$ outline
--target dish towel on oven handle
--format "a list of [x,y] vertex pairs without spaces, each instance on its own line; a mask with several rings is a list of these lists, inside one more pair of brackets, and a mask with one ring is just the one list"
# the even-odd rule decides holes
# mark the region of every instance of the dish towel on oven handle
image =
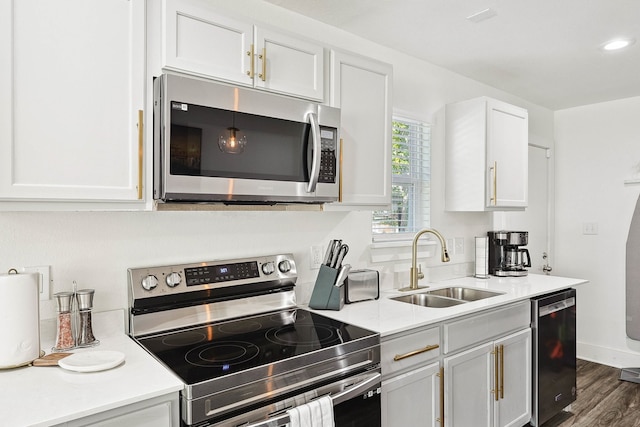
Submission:
[[334,427],[333,401],[329,394],[301,405],[297,406],[287,411],[290,418],[290,427]]

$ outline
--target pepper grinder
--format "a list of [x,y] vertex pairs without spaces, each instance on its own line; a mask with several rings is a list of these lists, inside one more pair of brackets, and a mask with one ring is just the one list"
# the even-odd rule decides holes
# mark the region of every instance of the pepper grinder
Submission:
[[76,291],[76,295],[80,319],[80,325],[77,340],[77,347],[88,347],[98,345],[99,341],[95,337],[92,330],[92,320],[91,315],[93,303],[94,289],[84,289]]
[[53,294],[56,300],[58,316],[57,317],[57,328],[56,343],[52,350],[55,352],[71,350],[75,345],[75,341],[72,326],[72,308],[74,293],[70,292],[61,292]]

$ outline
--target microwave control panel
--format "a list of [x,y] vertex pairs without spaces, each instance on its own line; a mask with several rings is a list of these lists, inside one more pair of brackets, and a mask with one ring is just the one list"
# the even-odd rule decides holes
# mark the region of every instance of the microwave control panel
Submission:
[[325,128],[321,127],[321,151],[320,168],[318,182],[321,183],[336,183],[337,167],[337,160],[336,156],[337,146],[337,130],[332,128]]

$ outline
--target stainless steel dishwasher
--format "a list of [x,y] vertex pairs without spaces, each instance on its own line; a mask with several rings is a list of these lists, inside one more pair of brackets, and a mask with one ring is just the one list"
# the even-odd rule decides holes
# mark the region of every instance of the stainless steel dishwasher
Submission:
[[532,380],[533,388],[532,417],[531,424],[538,427],[576,400],[576,292],[573,288],[532,299],[533,365],[533,375]]

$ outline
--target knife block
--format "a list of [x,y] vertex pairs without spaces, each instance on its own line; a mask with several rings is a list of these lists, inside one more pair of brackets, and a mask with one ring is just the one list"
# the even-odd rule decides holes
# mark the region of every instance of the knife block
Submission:
[[340,270],[329,267],[325,265],[321,265],[314,287],[309,304],[309,307],[313,309],[330,310],[340,311],[344,305],[344,286],[336,287],[335,282]]

